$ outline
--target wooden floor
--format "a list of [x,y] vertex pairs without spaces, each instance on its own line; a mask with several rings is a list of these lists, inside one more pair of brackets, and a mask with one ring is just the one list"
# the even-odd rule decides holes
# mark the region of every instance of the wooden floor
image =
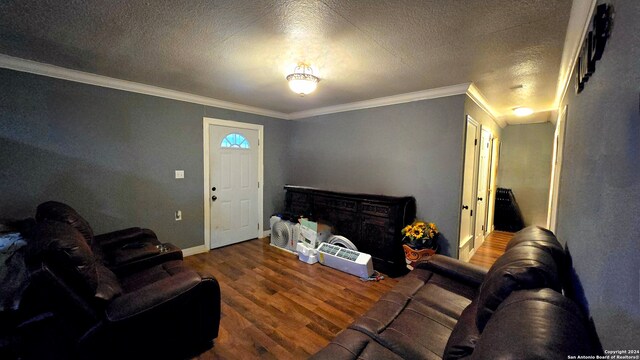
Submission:
[[219,336],[213,348],[195,359],[305,359],[327,345],[331,339],[372,306],[380,297],[397,283],[397,279],[386,278],[379,282],[365,282],[356,277],[319,264],[309,265],[299,261],[296,256],[270,246],[267,239],[256,239],[185,258],[185,262],[199,271],[212,274],[217,278],[221,286],[222,312]]
[[471,257],[470,262],[472,264],[478,265],[483,267],[490,268],[499,256],[503,254],[508,243],[515,233],[500,231],[494,231],[487,236],[487,237],[480,247],[476,250],[475,254]]

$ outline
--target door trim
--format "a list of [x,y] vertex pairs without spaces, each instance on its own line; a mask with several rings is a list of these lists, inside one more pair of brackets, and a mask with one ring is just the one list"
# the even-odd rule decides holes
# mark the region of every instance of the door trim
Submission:
[[264,126],[257,124],[239,122],[235,121],[203,117],[203,154],[204,176],[204,245],[208,250],[211,249],[211,227],[209,194],[210,174],[210,156],[209,151],[210,141],[209,126],[213,125],[231,127],[254,130],[258,130],[258,179],[259,183],[258,194],[258,226],[256,234],[258,238],[263,237],[263,230],[264,226],[263,221],[264,172],[263,151]]
[[[487,224],[488,222],[489,207],[490,201],[490,196],[486,196],[490,193],[490,186],[492,186],[491,179],[491,163],[492,147],[494,136],[491,128],[481,124],[479,138],[479,145],[481,145],[478,150],[478,157],[477,166],[478,164],[476,183],[476,199],[481,195],[483,195],[485,203],[484,216],[482,220],[483,233],[479,243],[475,242],[478,228],[474,228],[474,251],[483,244],[487,234],[489,233]],[[481,161],[483,149],[482,146],[483,145],[482,140],[483,132],[488,133],[488,140],[489,146],[487,150],[486,184],[485,194],[479,194],[479,183],[481,180],[480,176],[482,172],[481,165],[482,167]],[[476,205],[476,216],[478,215]],[[477,219],[476,224],[477,226]],[[477,206],[477,200],[476,201]]]
[[547,221],[547,228],[555,233],[557,229],[557,215],[559,195],[560,181],[561,172],[562,168],[564,144],[568,109],[568,105],[566,105],[561,109],[556,122],[556,129],[554,133],[554,147],[552,157],[552,166],[549,192]]
[[[464,183],[465,181],[464,172],[466,164],[466,141],[469,123],[473,124],[476,128],[475,138],[477,140],[480,133],[481,124],[474,119],[470,115],[466,115],[464,124],[463,143],[462,175],[461,193],[458,207],[459,217],[458,248],[457,250],[458,254],[457,259],[468,262],[471,256],[470,254],[468,259],[461,259],[460,249],[466,247],[470,240],[475,240],[475,217],[472,219],[473,229],[469,238],[465,240],[462,239],[462,208],[464,197]],[[471,188],[472,195],[471,198],[475,200],[477,192],[477,180],[479,152],[477,146],[474,146],[473,166]],[[476,205],[476,201],[473,201],[469,206],[471,211],[475,211]],[[469,252],[471,254],[473,250]]]

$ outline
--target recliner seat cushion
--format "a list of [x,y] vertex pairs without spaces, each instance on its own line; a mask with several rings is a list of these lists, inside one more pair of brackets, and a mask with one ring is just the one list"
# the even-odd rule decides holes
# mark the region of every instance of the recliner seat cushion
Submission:
[[123,290],[117,277],[114,273],[103,265],[98,263],[96,264],[97,270],[97,287],[95,297],[104,301],[107,302],[120,295],[121,295]]
[[127,275],[121,279],[121,284],[124,291],[126,293],[133,291],[161,280],[175,275],[184,272],[192,271],[189,267],[185,266],[183,260],[172,260],[132,274]]
[[82,234],[87,244],[91,245],[94,237],[94,233],[90,225],[83,217],[79,215],[77,211],[68,205],[57,201],[48,201],[38,205],[36,212],[36,221],[41,222],[47,220],[62,222],[72,226]]
[[512,292],[517,290],[541,288],[547,287],[559,292],[561,291],[561,285],[555,260],[545,251],[531,246],[519,246],[506,251],[494,264],[487,274],[485,280],[481,286],[478,297],[478,308],[476,322],[478,328],[481,332],[489,319],[497,308]]

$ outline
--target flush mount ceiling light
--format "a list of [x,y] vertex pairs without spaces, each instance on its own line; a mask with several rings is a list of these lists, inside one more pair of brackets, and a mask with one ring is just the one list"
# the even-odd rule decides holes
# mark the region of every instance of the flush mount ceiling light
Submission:
[[309,94],[315,90],[320,79],[313,75],[313,69],[308,65],[303,63],[299,63],[295,68],[293,73],[288,75],[286,78],[289,83],[289,86],[292,91],[303,96]]
[[516,116],[522,117],[530,115],[534,112],[533,111],[531,108],[523,107],[517,107],[513,109],[513,110]]

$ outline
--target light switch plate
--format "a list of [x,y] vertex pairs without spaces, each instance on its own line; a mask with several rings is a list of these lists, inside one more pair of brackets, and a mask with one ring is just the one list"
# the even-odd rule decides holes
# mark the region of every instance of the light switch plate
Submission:
[[182,219],[182,214],[181,210],[177,210],[175,213],[175,220],[177,221],[181,221]]
[[184,177],[184,170],[175,170],[175,178],[178,179],[183,179]]

